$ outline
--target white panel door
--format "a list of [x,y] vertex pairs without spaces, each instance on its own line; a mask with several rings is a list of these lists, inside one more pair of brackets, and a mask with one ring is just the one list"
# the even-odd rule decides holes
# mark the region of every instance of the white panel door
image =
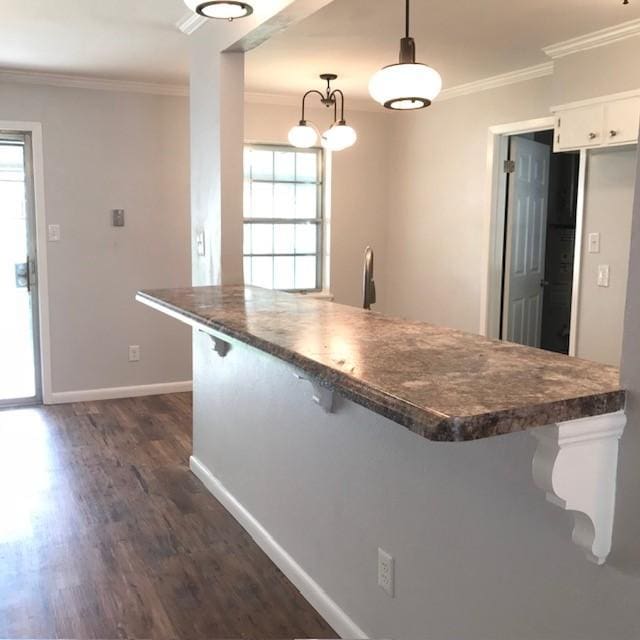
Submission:
[[545,145],[528,139],[515,137],[511,141],[511,157],[515,162],[515,171],[510,174],[507,213],[507,229],[503,315],[503,336],[509,341],[540,348],[543,302],[546,242],[550,148]]

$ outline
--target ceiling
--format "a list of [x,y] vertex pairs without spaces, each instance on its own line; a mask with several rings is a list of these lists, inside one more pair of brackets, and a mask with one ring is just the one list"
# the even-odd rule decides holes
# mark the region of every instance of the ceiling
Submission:
[[[175,23],[186,14],[183,0],[2,0],[0,27],[0,68],[62,73],[121,80],[186,84],[188,75],[188,37],[177,31]],[[417,42],[418,60],[435,66],[442,74],[446,88],[548,61],[541,47],[640,17],[640,0],[633,0],[626,6],[619,0],[413,0],[413,34]],[[265,43],[247,55],[247,89],[251,92],[297,94],[315,84],[318,73],[333,72],[340,74],[339,86],[355,97],[366,98],[368,79],[375,70],[395,61],[403,29],[403,0],[336,0],[322,10]]]
[[[416,38],[417,60],[438,68],[446,88],[546,62],[550,59],[541,51],[542,47],[640,17],[640,0],[631,0],[631,4],[623,6],[621,0],[413,0],[412,5],[412,35]],[[319,12],[268,41],[247,56],[247,86],[250,91],[272,93],[298,93],[317,84],[317,76],[324,71],[340,74],[339,86],[356,98],[366,98],[369,78],[378,68],[398,61],[399,40],[404,30],[404,0],[336,0]]]
[[183,0],[0,0],[0,68],[45,71],[122,80],[134,80],[150,82],[185,83],[188,72],[188,38],[177,30],[175,24],[186,12]]

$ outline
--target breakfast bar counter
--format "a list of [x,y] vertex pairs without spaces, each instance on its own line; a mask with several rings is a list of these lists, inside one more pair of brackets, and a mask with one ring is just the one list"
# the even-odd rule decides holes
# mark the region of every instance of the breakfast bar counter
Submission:
[[[436,468],[439,486],[447,487],[486,457],[488,447],[497,454],[507,443],[500,437],[528,431],[537,443],[532,465],[534,483],[545,492],[548,501],[574,514],[573,540],[595,564],[603,564],[611,548],[619,441],[626,425],[625,397],[616,368],[438,326],[396,318],[301,295],[244,286],[215,286],[138,292],[137,301],[193,327],[194,378],[194,422],[192,470],[250,530],[258,516],[279,529],[283,494],[292,513],[285,532],[295,545],[301,544],[294,514],[314,507],[319,492],[329,501],[324,508],[357,509],[357,503],[345,504],[344,488],[366,483],[371,491],[405,500],[408,486],[415,487],[414,505],[405,514],[410,519],[426,478],[405,467],[408,460],[431,470],[431,492]],[[497,456],[493,463],[501,467],[509,461]],[[261,528],[252,533],[271,539]],[[473,476],[467,482],[477,484],[482,478]],[[310,563],[317,551],[308,549]]]
[[222,286],[149,291],[140,291],[137,300],[193,325],[207,329],[230,343],[250,346],[288,363],[320,385],[393,421],[432,441],[469,441],[559,422],[616,412],[624,408],[625,394],[620,386],[617,368],[420,322],[401,319],[304,296],[246,286]]

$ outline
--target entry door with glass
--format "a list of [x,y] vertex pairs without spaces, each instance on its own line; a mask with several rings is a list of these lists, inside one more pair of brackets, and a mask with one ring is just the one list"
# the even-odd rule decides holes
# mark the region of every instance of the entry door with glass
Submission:
[[39,367],[39,354],[37,285],[35,281],[36,248],[35,235],[35,223],[31,153],[31,140],[28,134],[9,133],[0,131],[0,406],[35,403],[41,399]]

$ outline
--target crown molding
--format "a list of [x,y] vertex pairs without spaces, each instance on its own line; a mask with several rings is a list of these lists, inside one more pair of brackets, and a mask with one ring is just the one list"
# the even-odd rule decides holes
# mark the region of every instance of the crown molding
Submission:
[[455,86],[443,90],[436,101],[442,101],[487,90],[501,87],[538,78],[552,75],[554,68],[554,62],[548,62],[542,64],[510,72]]
[[640,35],[640,19],[636,19],[571,39],[558,43],[547,46],[543,50],[546,55],[553,59],[561,58],[579,52],[603,46],[633,37]]
[[111,80],[91,77],[27,71],[0,69],[0,82],[7,82],[37,85],[43,85],[59,87],[98,90],[136,93],[171,96],[187,96],[189,92],[188,86],[123,80]]
[[245,92],[245,103],[286,106],[295,106],[300,104],[300,98],[291,94],[273,94],[253,92]]
[[[538,78],[553,75],[554,63],[550,61],[542,64],[486,78],[476,81],[451,87],[443,90],[438,97],[435,102],[445,101],[451,99]],[[277,94],[255,93],[245,93],[245,102],[269,105],[296,106],[300,105],[300,97],[288,94]],[[349,110],[387,113],[374,100],[349,99],[348,106]]]
[[186,35],[191,35],[193,33],[207,22],[207,18],[204,17],[189,11],[176,23],[176,27],[183,33]]
[[551,113],[555,113],[561,111],[608,103],[640,97],[640,89],[631,90],[614,94],[609,94],[563,104],[561,105],[555,105],[550,108]]
[[[245,103],[268,105],[289,106],[300,107],[301,103],[302,93],[300,95],[288,94],[274,94],[254,92],[245,92]],[[351,111],[382,112],[382,108],[372,100],[362,99],[353,99],[349,98],[347,103],[346,110]],[[322,109],[322,106],[308,105],[305,109],[310,110],[315,108]]]

